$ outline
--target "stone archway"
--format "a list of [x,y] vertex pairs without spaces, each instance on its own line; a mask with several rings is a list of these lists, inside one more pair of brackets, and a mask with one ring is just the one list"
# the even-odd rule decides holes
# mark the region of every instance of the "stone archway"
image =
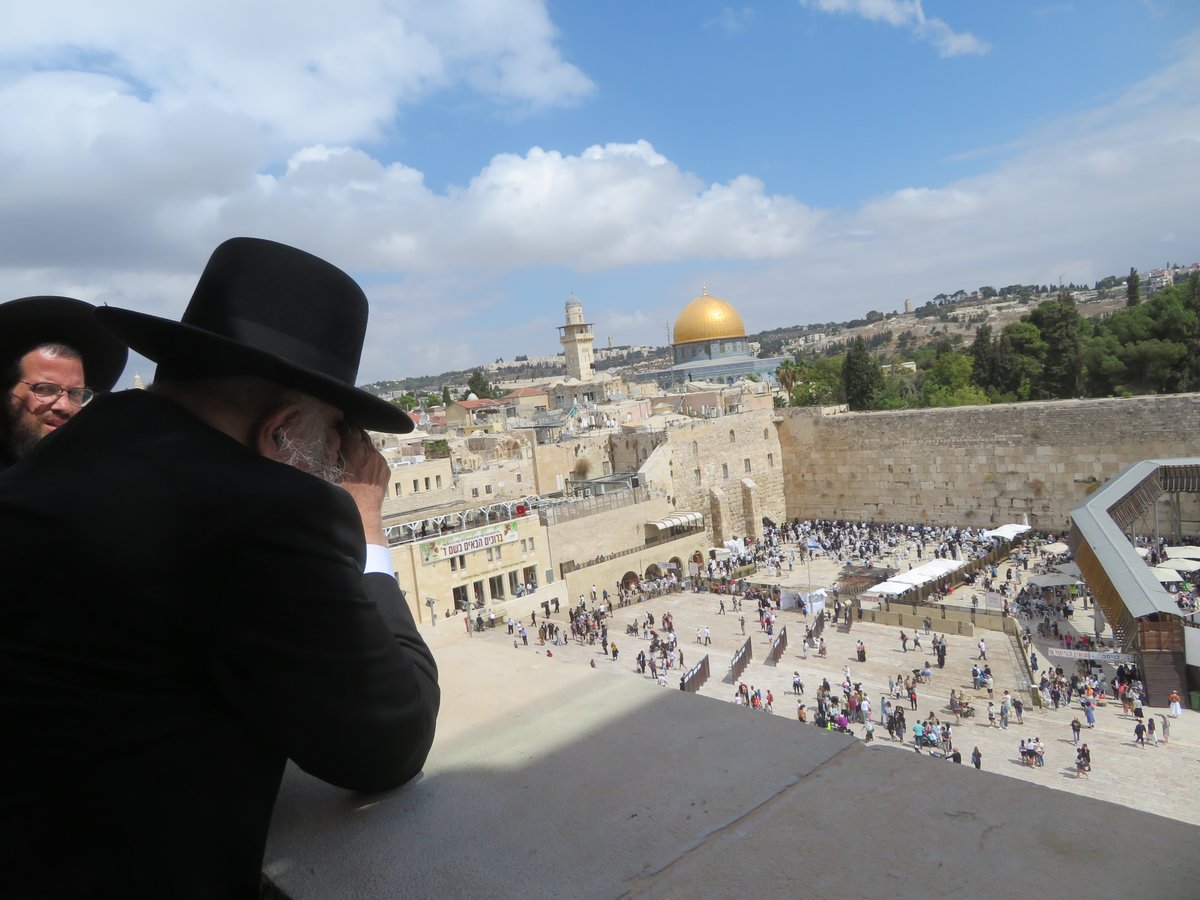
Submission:
[[624,588],[629,589],[635,588],[641,582],[639,577],[634,571],[628,571],[621,577],[621,583]]
[[662,577],[662,571],[660,567],[657,563],[652,563],[646,568],[645,577],[647,580],[656,579]]

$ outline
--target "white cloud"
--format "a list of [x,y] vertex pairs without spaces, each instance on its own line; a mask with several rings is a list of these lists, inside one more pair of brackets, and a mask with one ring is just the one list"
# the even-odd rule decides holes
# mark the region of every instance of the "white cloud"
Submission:
[[898,28],[906,29],[919,38],[932,44],[942,57],[965,55],[982,55],[991,48],[987,43],[967,32],[956,32],[940,18],[926,16],[921,0],[800,0],[802,5],[825,13],[857,15],[872,22],[880,22]]
[[543,4],[534,0],[449,0],[434,5],[416,0],[345,0],[337,4],[213,0],[200,6],[118,0],[92,5],[50,0],[46,3],[8,8],[0,35],[0,55],[9,67],[106,75],[123,92],[164,114],[183,109],[206,108],[256,121],[266,134],[283,142],[348,142],[376,136],[381,126],[392,121],[397,107],[441,88],[462,84],[503,102],[536,108],[576,103],[593,89],[585,74],[562,59],[553,44],[556,35]]
[[[401,5],[403,33],[428,45],[389,88],[366,87],[354,61],[326,65],[323,98],[285,92],[276,110],[241,79],[269,69],[279,78],[308,58],[301,35],[316,47],[317,22],[280,25],[301,49],[262,49],[262,59],[243,62],[244,37],[230,50],[216,36],[185,52],[162,25],[137,21],[126,3],[64,19],[64,31],[39,31],[17,13],[0,36],[0,121],[20,125],[0,129],[0,298],[56,291],[167,316],[180,313],[210,249],[232,234],[253,234],[294,243],[356,273],[372,300],[371,329],[361,372],[369,379],[466,367],[497,356],[554,351],[562,299],[578,288],[601,337],[627,343],[662,342],[663,330],[706,279],[714,292],[737,305],[752,330],[799,322],[844,320],[872,308],[887,310],[949,290],[1016,281],[1088,280],[1156,263],[1199,259],[1200,153],[1200,43],[1194,35],[1176,47],[1177,61],[1100,107],[1022,135],[992,153],[1001,161],[984,174],[950,183],[908,184],[850,210],[817,210],[799,198],[774,194],[751,172],[712,184],[642,140],[496,154],[467,183],[436,191],[413,166],[377,159],[365,138],[412,96],[454,82],[526,106],[576,100],[588,87],[585,78],[555,55],[552,30],[541,6],[481,2],[454,7],[496,33],[453,29],[426,4]],[[914,4],[847,4],[909,29]],[[507,292],[544,276],[548,308]],[[386,31],[389,13],[361,1],[356,9]],[[219,73],[218,61],[241,68],[236,76]],[[499,9],[516,11],[511,27]]]
[[720,14],[710,19],[703,24],[706,29],[717,29],[730,36],[742,33],[752,26],[755,16],[755,10],[751,7],[743,7],[737,8],[728,6],[723,8]]

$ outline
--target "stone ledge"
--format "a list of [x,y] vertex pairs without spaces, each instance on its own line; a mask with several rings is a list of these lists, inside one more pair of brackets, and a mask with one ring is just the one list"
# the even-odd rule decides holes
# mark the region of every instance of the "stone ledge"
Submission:
[[[372,797],[348,794],[289,769],[276,811],[264,867],[277,887],[294,900],[334,897],[726,897],[746,894],[858,897],[910,895],[921,884],[923,896],[1017,896],[1061,892],[1063,884],[1102,886],[1107,896],[1185,896],[1200,876],[1200,859],[1179,849],[1200,840],[1198,827],[918,755],[865,747],[854,739],[639,680],[632,682],[614,668],[559,665],[556,659],[466,640],[436,648],[444,690],[439,734],[424,775],[403,789]],[[1102,823],[1105,834],[1137,834],[1139,847],[1168,848],[1169,860],[1137,866],[1081,837],[1080,823]]]

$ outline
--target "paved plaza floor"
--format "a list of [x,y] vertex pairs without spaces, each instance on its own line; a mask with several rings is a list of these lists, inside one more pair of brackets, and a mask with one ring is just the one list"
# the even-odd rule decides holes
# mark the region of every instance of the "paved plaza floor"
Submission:
[[[926,652],[901,652],[898,627],[856,622],[849,633],[826,626],[827,659],[800,649],[804,620],[797,611],[781,611],[777,627],[786,625],[791,643],[778,664],[767,661],[770,643],[749,603],[739,614],[725,596],[726,615],[718,615],[720,598],[716,594],[687,592],[668,595],[612,610],[608,640],[617,642],[620,658],[615,662],[597,646],[539,646],[532,628],[528,647],[517,642],[500,626],[469,637],[454,619],[424,632],[436,654],[446,642],[473,641],[479,677],[510,680],[513,691],[528,699],[544,691],[548,697],[580,677],[627,679],[643,690],[650,677],[636,674],[635,658],[649,643],[625,633],[626,625],[652,611],[657,623],[664,612],[671,612],[686,671],[707,653],[712,674],[695,699],[698,715],[710,703],[732,703],[736,686],[728,677],[731,658],[748,637],[752,643],[753,660],[738,680],[774,695],[774,716],[795,719],[798,698],[808,703],[811,723],[795,727],[811,729],[817,687],[826,677],[836,691],[848,664],[853,681],[864,684],[875,722],[888,677],[910,672],[928,658],[934,666],[932,683],[919,685],[916,713],[904,702],[911,739],[904,745],[889,740],[885,728],[877,725],[873,746],[879,753],[913,753],[911,724],[931,713],[953,725],[954,740],[967,768],[973,747],[981,749],[983,769],[1043,786],[1108,801],[1191,824],[1200,824],[1200,803],[1194,787],[1200,780],[1200,714],[1188,710],[1170,722],[1170,742],[1142,748],[1133,744],[1134,719],[1123,716],[1118,702],[1096,710],[1096,727],[1081,732],[1093,755],[1091,777],[1075,778],[1071,719],[1085,720],[1078,706],[1056,710],[1036,709],[1025,694],[1024,724],[1011,721],[1007,729],[989,726],[986,716],[986,692],[971,689],[970,671],[979,635],[986,637],[997,702],[1007,688],[1016,694],[1019,661],[1014,643],[1002,633],[977,629],[975,637],[948,635],[946,667],[938,670],[928,635],[920,634]],[[973,696],[980,713],[957,724],[947,705],[951,688]],[[1020,739],[1037,737],[1045,744],[1045,767],[1023,766],[1017,750]],[[811,565],[812,586],[829,586],[841,568],[835,559],[816,559]],[[810,566],[798,564],[775,580],[800,590],[807,588]],[[970,587],[947,599],[948,604],[970,605]],[[802,699],[793,695],[792,678],[798,670],[806,688]],[[867,662],[858,663],[854,647],[859,639],[867,646]],[[696,643],[696,628],[708,627],[712,644]],[[770,714],[746,709],[747,727]],[[679,672],[671,672],[666,690],[678,690]],[[1161,727],[1163,709],[1147,708]],[[550,619],[565,627],[566,610]],[[954,765],[940,758],[926,760],[931,765]],[[1076,625],[1091,628],[1081,611]],[[570,675],[555,676],[560,667],[571,667]],[[853,725],[854,734],[862,738],[865,726]],[[592,667],[583,675],[576,667]]]

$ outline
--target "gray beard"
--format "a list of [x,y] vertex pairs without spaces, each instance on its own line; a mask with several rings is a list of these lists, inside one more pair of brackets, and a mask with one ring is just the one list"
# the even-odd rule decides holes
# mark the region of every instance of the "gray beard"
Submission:
[[280,438],[280,447],[284,455],[280,461],[332,484],[338,484],[345,475],[345,467],[339,460],[332,463],[328,462],[328,446],[323,438],[304,439],[284,431]]

